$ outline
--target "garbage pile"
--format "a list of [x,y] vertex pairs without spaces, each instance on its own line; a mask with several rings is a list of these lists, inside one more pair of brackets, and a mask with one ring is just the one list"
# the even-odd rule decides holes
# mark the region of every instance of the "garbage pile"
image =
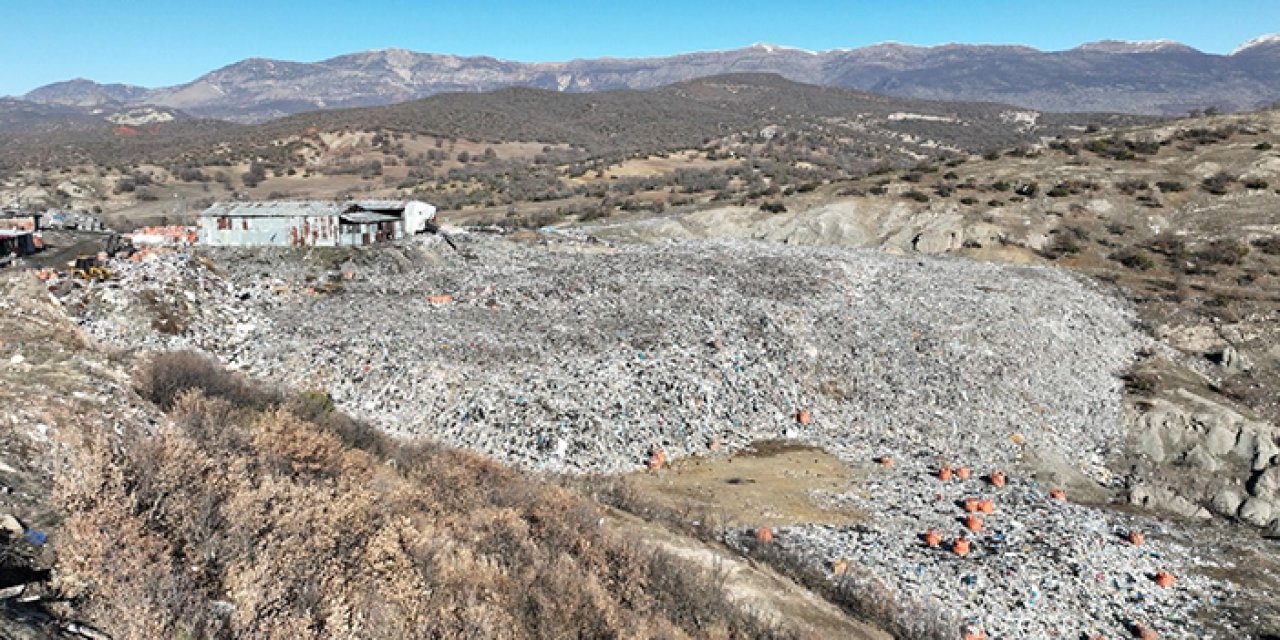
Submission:
[[199,349],[215,355],[231,350],[244,349],[271,335],[271,321],[249,302],[252,296],[267,294],[261,284],[237,285],[222,276],[211,260],[186,251],[154,250],[142,259],[111,259],[103,261],[113,277],[97,281],[62,277],[51,271],[44,278],[53,292],[88,334],[106,344],[120,348],[142,350]]
[[134,247],[154,246],[190,246],[196,244],[197,238],[196,230],[192,227],[176,225],[165,225],[139,228],[126,236]]
[[[499,240],[471,241],[474,261],[446,256],[437,264],[344,266],[332,292],[289,299],[255,296],[245,302],[283,330],[262,336],[248,349],[219,343],[214,351],[236,366],[302,387],[327,390],[341,406],[396,433],[430,435],[528,468],[561,471],[617,471],[636,468],[656,445],[673,457],[704,452],[714,439],[731,449],[763,438],[786,437],[811,442],[857,459],[893,445],[1011,462],[1023,452],[1007,438],[1016,431],[1037,433],[1035,445],[1059,451],[1081,467],[1104,477],[1103,454],[1119,445],[1120,374],[1143,341],[1125,310],[1066,274],[1044,269],[1016,269],[952,260],[903,259],[875,253],[737,243],[698,243],[558,251]],[[322,272],[305,274],[235,260],[218,262],[238,288],[271,289],[283,278],[294,291],[335,281]],[[801,409],[813,413],[809,425],[791,419]]]
[[410,248],[394,260],[373,254],[342,264],[229,254],[167,253],[140,262],[112,261],[115,282],[64,289],[60,296],[90,334],[121,347],[205,349],[239,369],[301,388],[325,390],[344,408],[395,433],[436,437],[529,468],[562,471],[620,471],[636,468],[655,446],[674,457],[704,452],[713,440],[730,450],[764,438],[796,438],[856,460],[897,448],[1011,464],[1025,453],[1010,437],[1027,432],[1034,447],[1054,452],[1102,482],[1109,481],[1104,456],[1120,446],[1120,375],[1144,341],[1127,310],[1065,272],[941,259],[902,258],[871,252],[730,242],[703,242],[608,248],[564,241],[561,251],[497,239],[470,240],[474,259]]
[[[1230,623],[1220,614],[1208,617],[1203,614],[1237,601],[1237,585],[1207,576],[1229,572],[1231,563],[1197,546],[1204,538],[1187,539],[1188,529],[1173,523],[1076,504],[1033,478],[1014,476],[1001,489],[980,478],[944,482],[931,475],[927,459],[912,458],[904,464],[871,472],[871,480],[859,491],[829,496],[834,503],[872,514],[868,522],[855,526],[803,525],[777,530],[771,542],[801,563],[827,573],[832,581],[875,579],[890,585],[901,602],[922,604],[924,609],[959,613],[961,621],[996,638],[1126,638],[1138,628],[1155,631],[1162,638],[1233,638],[1243,634],[1222,631]],[[730,536],[730,544],[745,550],[744,537]],[[977,496],[987,509],[968,513]]]
[[[725,241],[616,246],[560,235],[521,241],[470,236],[458,238],[464,252],[442,251],[438,237],[386,248],[307,252],[176,252],[118,266],[119,281],[65,290],[62,298],[92,335],[124,348],[200,348],[243,371],[299,389],[327,391],[341,408],[398,435],[430,437],[526,468],[556,472],[617,472],[641,469],[655,459],[741,449],[761,439],[787,438],[824,448],[854,466],[880,460],[868,485],[821,497],[873,515],[856,527],[804,526],[779,529],[773,543],[820,567],[858,565],[905,597],[937,602],[998,638],[1032,638],[1131,633],[1135,624],[1191,629],[1194,614],[1231,596],[1229,585],[1194,573],[1213,564],[1175,534],[1183,529],[1054,499],[1030,473],[1041,460],[1067,481],[1116,488],[1108,463],[1123,451],[1120,375],[1149,340],[1137,331],[1129,309],[1081,279],[1055,269],[994,265],[947,258],[898,257],[870,251]],[[969,496],[989,498],[994,508],[974,525],[959,506]],[[960,461],[974,468],[968,480],[936,480],[937,465]],[[921,541],[928,530],[950,543],[963,534],[970,547],[964,556]],[[1131,528],[1150,531],[1154,540],[1140,547],[1119,538]],[[1179,577],[1175,588],[1160,588],[1149,576],[1161,570]],[[980,476],[998,468],[1010,474],[999,488]]]

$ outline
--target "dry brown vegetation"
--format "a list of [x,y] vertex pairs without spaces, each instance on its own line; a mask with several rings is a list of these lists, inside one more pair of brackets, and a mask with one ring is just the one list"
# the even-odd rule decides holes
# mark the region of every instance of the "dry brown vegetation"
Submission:
[[[762,563],[838,607],[853,618],[872,622],[896,638],[904,640],[951,640],[962,625],[951,613],[935,605],[914,599],[908,594],[896,592],[874,576],[854,565],[834,577],[825,569],[802,555],[756,539],[753,529],[739,529],[740,536],[732,544],[754,561]],[[729,526],[731,518],[717,508],[686,499],[672,499],[627,477],[611,476],[593,476],[584,478],[565,478],[567,484],[589,494],[599,502],[667,525],[710,543],[716,543],[736,529]],[[777,505],[769,506],[753,501],[754,510],[775,510]],[[759,521],[759,514],[753,514],[753,519]]]
[[150,434],[125,424],[117,437],[106,430],[75,444],[55,496],[66,515],[58,540],[58,585],[77,611],[116,638],[195,637],[503,637],[767,637],[784,635],[728,602],[719,579],[600,526],[600,507],[563,488],[548,485],[473,454],[422,444],[404,446],[335,412],[324,394],[308,394],[278,402],[194,354],[169,354],[151,360],[138,391],[169,407],[171,423]]
[[[305,113],[251,127],[184,118],[144,134],[122,137],[103,122],[98,128],[0,133],[0,178],[31,169],[21,181],[45,187],[50,206],[128,210],[129,224],[167,222],[223,196],[274,199],[293,197],[413,197],[431,201],[443,210],[483,210],[485,223],[527,228],[568,219],[597,219],[619,212],[653,211],[714,200],[759,205],[777,197],[812,191],[827,183],[858,178],[877,166],[907,167],[922,157],[951,157],[1002,146],[1025,145],[1045,135],[1066,134],[1083,125],[1121,125],[1150,119],[1100,114],[1042,114],[1032,129],[1008,121],[1006,105],[892,99],[859,92],[802,85],[766,74],[739,74],[690,81],[648,91],[619,91],[579,94],[523,89],[441,95],[396,105]],[[610,170],[630,161],[645,162],[691,152],[704,164],[621,179]],[[68,178],[95,195],[89,199],[73,197],[55,188]],[[902,111],[931,115],[924,119],[896,119],[889,116]]]

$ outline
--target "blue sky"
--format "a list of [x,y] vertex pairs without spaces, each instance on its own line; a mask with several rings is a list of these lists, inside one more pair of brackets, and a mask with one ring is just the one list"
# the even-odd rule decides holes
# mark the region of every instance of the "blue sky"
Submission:
[[465,2],[366,0],[292,2],[224,0],[209,2],[136,0],[109,3],[98,0],[5,0],[0,7],[4,28],[0,41],[0,95],[18,95],[43,84],[75,77],[152,86],[184,83],[203,73],[250,56],[312,61],[354,51],[392,47],[468,55],[482,54],[528,62],[604,56],[625,57],[662,55],[705,49],[729,49],[761,41],[813,49],[861,46],[889,40],[925,45],[952,42],[1025,44],[1052,51],[1099,39],[1175,39],[1212,53],[1225,53],[1251,37],[1280,30],[1280,0],[950,0],[845,1],[791,0],[782,2],[701,0]]

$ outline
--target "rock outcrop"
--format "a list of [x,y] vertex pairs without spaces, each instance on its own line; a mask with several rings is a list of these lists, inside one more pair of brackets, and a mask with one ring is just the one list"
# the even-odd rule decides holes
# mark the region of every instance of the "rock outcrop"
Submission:
[[1136,505],[1189,517],[1204,518],[1214,513],[1260,527],[1269,526],[1280,514],[1280,429],[1266,422],[1252,419],[1225,405],[1185,390],[1178,390],[1169,397],[1155,398],[1130,404],[1127,413],[1132,450],[1153,465],[1152,474],[1130,490],[1130,501]]

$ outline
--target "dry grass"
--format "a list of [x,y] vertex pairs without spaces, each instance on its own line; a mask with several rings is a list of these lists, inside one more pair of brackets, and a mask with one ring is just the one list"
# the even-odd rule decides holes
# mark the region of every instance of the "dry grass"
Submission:
[[168,354],[149,361],[142,390],[169,406],[172,423],[151,436],[138,431],[91,436],[74,446],[55,498],[67,515],[58,539],[58,586],[86,617],[116,638],[344,637],[523,638],[769,637],[782,634],[727,602],[720,579],[600,527],[598,507],[567,489],[551,486],[472,454],[426,445],[404,446],[333,411],[324,395],[307,395],[272,404],[242,381],[192,354]]
[[858,619],[873,621],[900,640],[952,640],[961,628],[960,622],[940,606],[901,597],[878,579],[853,567],[845,574],[830,580],[827,572],[797,556],[771,544],[760,544],[751,536],[743,542],[750,548],[752,557],[764,562],[792,580],[810,589]]
[[[955,637],[961,623],[939,606],[898,595],[876,578],[854,567],[844,575],[833,578],[828,572],[797,555],[786,551],[776,545],[758,543],[749,529],[736,546],[746,549],[751,559],[769,566],[782,575],[835,605],[855,619],[866,621],[886,631],[894,637],[906,640],[949,640]],[[722,514],[690,501],[673,501],[648,490],[633,478],[620,477],[592,477],[588,478],[564,478],[565,483],[589,492],[594,499],[608,505],[664,524],[710,543],[722,542],[725,531]]]

